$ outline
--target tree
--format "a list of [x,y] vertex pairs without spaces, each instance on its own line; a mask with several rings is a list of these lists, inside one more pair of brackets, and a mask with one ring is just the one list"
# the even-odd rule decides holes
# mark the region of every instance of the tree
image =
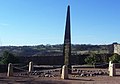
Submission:
[[109,61],[109,56],[106,54],[100,54],[101,63],[108,63]]
[[4,51],[0,62],[2,64],[15,63],[17,63],[19,61],[17,57],[13,54],[7,51]]
[[116,54],[113,54],[110,58],[109,56],[109,61],[112,61],[114,63],[120,63],[120,55],[119,55],[115,53]]
[[85,57],[85,61],[87,64],[91,64],[94,65],[101,60],[100,59],[95,53],[90,53],[90,57],[89,55],[86,59]]

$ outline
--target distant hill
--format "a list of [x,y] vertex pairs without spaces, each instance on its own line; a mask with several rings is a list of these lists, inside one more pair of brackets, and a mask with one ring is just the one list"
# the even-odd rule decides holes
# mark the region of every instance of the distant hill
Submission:
[[[62,44],[58,44],[56,45],[45,45],[29,46],[1,46],[0,49],[0,56],[2,55],[3,51],[7,50],[8,51],[13,53],[18,56],[51,56],[62,55],[63,50],[63,46]],[[83,44],[72,44],[72,54],[78,55],[81,54],[87,54],[92,52],[98,54],[108,53],[112,53],[112,44],[108,45],[93,45],[87,44],[89,45]]]

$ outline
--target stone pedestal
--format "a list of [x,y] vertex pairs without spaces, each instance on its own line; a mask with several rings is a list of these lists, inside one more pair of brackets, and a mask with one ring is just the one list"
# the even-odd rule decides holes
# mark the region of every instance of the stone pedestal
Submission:
[[33,62],[29,62],[29,72],[33,71]]
[[8,77],[13,76],[13,66],[10,62],[8,65],[8,70],[7,75]]
[[109,69],[109,76],[115,76],[116,75],[115,64],[110,64]]
[[110,66],[112,63],[110,60],[109,63],[108,71],[110,71]]
[[64,79],[68,79],[68,69],[67,65],[65,65],[62,67],[62,71],[61,78]]

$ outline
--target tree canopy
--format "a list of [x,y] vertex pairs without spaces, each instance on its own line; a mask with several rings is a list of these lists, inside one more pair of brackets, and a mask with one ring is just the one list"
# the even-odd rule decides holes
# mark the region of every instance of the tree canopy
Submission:
[[13,63],[17,63],[18,62],[18,58],[13,54],[8,51],[4,51],[2,55],[2,57],[0,63],[3,64]]
[[85,57],[85,62],[88,64],[92,64],[93,65],[100,61],[100,59],[95,53],[91,53],[90,56],[89,55],[86,59]]
[[119,55],[115,53],[115,54],[112,55],[109,59],[109,61],[112,61],[114,63],[120,63],[120,55]]

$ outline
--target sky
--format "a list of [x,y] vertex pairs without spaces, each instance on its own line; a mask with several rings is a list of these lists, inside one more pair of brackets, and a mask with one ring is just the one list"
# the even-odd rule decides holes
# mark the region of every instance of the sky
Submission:
[[65,23],[66,21],[67,6],[70,5],[71,21],[71,38],[72,44],[113,44],[111,43],[116,42],[120,43],[120,33],[119,35],[120,29],[120,0],[0,0],[0,46],[6,46],[11,45],[15,46],[30,45],[53,44],[51,45],[58,44],[63,44],[64,40]]

